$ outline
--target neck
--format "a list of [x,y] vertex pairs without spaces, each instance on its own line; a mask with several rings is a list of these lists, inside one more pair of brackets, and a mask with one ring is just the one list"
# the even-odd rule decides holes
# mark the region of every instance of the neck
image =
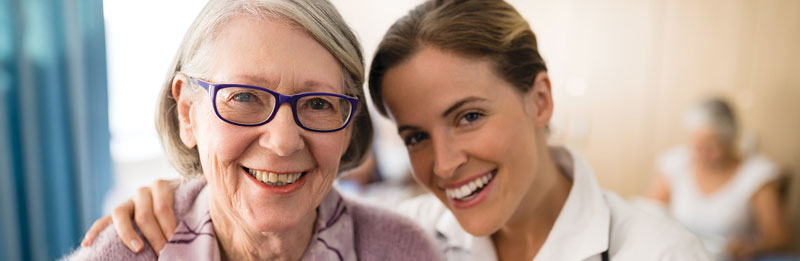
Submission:
[[249,226],[242,217],[233,212],[230,207],[224,207],[225,203],[210,199],[209,212],[220,249],[222,260],[299,260],[305,251],[313,233],[316,212],[306,216],[298,225],[283,231],[259,231]]
[[491,235],[500,260],[532,260],[546,240],[569,194],[572,184],[572,180],[568,179],[556,166],[546,147],[539,162],[541,163],[534,180],[524,198],[523,202],[510,219],[499,231]]

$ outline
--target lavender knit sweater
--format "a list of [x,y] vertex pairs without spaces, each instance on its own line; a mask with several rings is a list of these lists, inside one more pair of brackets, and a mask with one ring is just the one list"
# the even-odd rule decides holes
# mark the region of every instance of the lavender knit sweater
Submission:
[[[301,260],[441,260],[440,255],[427,235],[410,220],[386,211],[358,204],[343,198],[333,188],[318,208],[318,218],[313,236]],[[196,261],[220,259],[216,236],[208,214],[206,183],[203,177],[184,182],[175,192],[174,210],[179,223],[178,228],[158,257],[148,243],[140,253],[134,254],[119,239],[113,226],[108,227],[102,231],[90,247],[78,249],[66,257],[67,260],[188,260]],[[137,227],[137,233],[141,234]]]

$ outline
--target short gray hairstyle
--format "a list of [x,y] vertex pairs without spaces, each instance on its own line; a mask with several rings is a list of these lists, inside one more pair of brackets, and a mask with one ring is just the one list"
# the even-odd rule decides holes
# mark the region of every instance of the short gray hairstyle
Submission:
[[342,67],[344,88],[346,93],[361,100],[351,123],[352,133],[348,149],[341,158],[339,172],[358,166],[364,160],[372,139],[372,124],[365,107],[366,102],[363,89],[364,77],[364,63],[360,45],[355,35],[332,4],[326,0],[210,0],[195,19],[184,37],[163,84],[157,106],[156,127],[162,140],[162,144],[171,163],[183,176],[194,176],[201,172],[199,154],[196,148],[187,148],[180,139],[176,102],[172,94],[172,82],[176,75],[181,72],[200,77],[208,75],[214,51],[213,45],[222,27],[230,18],[240,15],[248,15],[264,18],[272,18],[284,21],[305,31],[331,53]]
[[724,142],[729,145],[733,145],[738,137],[739,131],[736,117],[732,107],[727,101],[721,98],[710,98],[696,105],[689,110],[685,118],[685,125],[688,130],[700,128],[708,128],[717,133]]

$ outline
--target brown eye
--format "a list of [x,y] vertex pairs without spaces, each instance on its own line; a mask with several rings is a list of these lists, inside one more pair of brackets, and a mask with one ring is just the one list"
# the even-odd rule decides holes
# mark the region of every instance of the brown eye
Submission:
[[316,99],[311,99],[308,103],[309,107],[314,110],[322,110],[329,109],[332,105],[327,101],[323,99],[319,98],[314,98]]
[[424,133],[420,132],[416,133],[413,133],[405,137],[404,140],[406,146],[412,146],[423,141],[423,140],[428,138],[428,135]]

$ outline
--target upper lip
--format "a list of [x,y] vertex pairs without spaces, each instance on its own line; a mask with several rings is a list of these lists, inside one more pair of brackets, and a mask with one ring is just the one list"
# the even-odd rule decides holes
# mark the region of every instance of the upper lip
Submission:
[[473,175],[468,178],[462,180],[457,182],[448,183],[439,185],[441,189],[457,188],[469,183],[478,178],[489,173],[497,171],[495,170],[497,169],[492,169],[492,170],[480,173],[480,174]]
[[302,170],[294,171],[279,171],[263,169],[253,168],[242,166],[244,168],[250,170],[262,171],[271,173],[280,174],[285,174],[304,173],[310,171],[311,169]]

